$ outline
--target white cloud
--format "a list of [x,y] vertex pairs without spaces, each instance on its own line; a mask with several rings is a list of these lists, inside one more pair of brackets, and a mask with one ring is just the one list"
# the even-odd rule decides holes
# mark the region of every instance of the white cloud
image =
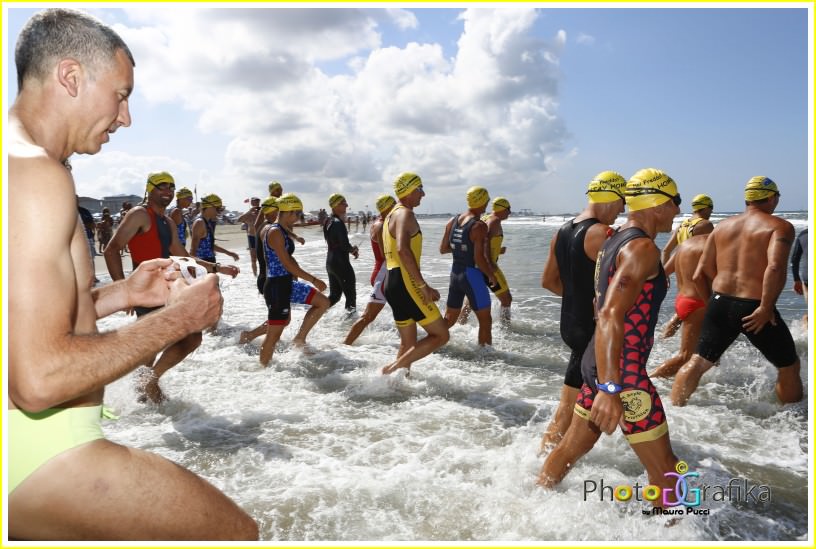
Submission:
[[[341,9],[138,9],[129,10],[132,26],[120,30],[136,55],[137,92],[153,103],[170,102],[198,113],[198,131],[229,136],[222,173],[196,174],[189,165],[177,167],[189,178],[202,178],[208,187],[234,181],[225,189],[208,188],[235,204],[265,188],[267,181],[277,179],[318,207],[329,193],[342,190],[356,204],[372,203],[370,198],[390,189],[390,182],[403,170],[417,171],[428,184],[431,200],[450,201],[452,209],[460,208],[465,187],[475,183],[487,184],[493,195],[512,195],[537,186],[563,151],[566,130],[558,115],[558,61],[567,37],[562,30],[548,41],[535,37],[532,29],[538,15],[534,9],[467,9],[459,16],[464,25],[454,57],[446,58],[441,43],[410,43],[402,47],[382,47],[377,22],[385,16],[400,28],[417,28],[417,18],[407,10],[390,10],[373,15],[371,10]],[[324,74],[317,62],[351,60],[349,74]],[[151,162],[131,162],[132,175]]]
[[594,45],[596,40],[594,36],[584,33],[579,33],[576,39],[576,43],[584,45]]

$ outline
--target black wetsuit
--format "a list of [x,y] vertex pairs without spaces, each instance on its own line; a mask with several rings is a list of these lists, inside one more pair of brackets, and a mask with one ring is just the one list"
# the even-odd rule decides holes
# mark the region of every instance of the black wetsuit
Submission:
[[345,309],[351,311],[356,309],[356,277],[348,256],[355,248],[349,243],[347,230],[345,222],[333,213],[324,223],[323,227],[324,237],[328,246],[328,251],[326,261],[326,268],[329,280],[329,298],[331,307],[340,300],[341,295],[345,295]]
[[600,221],[594,217],[575,223],[571,220],[564,224],[559,231],[556,243],[555,254],[563,289],[560,328],[561,338],[572,350],[563,384],[575,388],[580,388],[582,384],[581,367],[581,358],[594,332],[595,326],[593,303],[595,263],[585,254],[584,243],[587,229]]

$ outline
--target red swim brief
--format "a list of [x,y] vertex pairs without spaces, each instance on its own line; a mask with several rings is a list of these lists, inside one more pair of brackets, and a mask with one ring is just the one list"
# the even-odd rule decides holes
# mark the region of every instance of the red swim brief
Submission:
[[706,302],[698,298],[692,298],[678,293],[675,303],[675,310],[681,321],[685,320],[691,314],[698,309],[706,307]]

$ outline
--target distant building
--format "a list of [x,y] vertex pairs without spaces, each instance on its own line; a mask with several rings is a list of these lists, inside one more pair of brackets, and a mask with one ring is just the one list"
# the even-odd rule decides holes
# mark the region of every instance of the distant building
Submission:
[[143,196],[128,194],[120,194],[122,195],[107,196],[97,202],[98,206],[98,211],[105,207],[109,208],[111,214],[117,213],[121,210],[123,202],[129,202],[134,206],[136,206],[142,202]]
[[100,200],[95,198],[79,196],[78,199],[78,205],[85,208],[92,213],[96,213],[101,212]]

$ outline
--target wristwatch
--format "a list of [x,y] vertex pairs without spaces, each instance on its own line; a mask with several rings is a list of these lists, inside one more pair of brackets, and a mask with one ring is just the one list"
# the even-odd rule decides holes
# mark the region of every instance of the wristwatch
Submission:
[[214,263],[214,268],[213,272],[216,273],[220,272],[219,271],[220,265],[219,263]]
[[598,390],[604,392],[608,394],[618,394],[623,390],[623,386],[610,381],[604,383],[600,383],[596,378],[596,385]]

